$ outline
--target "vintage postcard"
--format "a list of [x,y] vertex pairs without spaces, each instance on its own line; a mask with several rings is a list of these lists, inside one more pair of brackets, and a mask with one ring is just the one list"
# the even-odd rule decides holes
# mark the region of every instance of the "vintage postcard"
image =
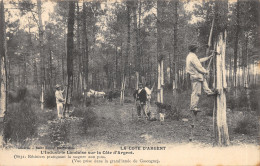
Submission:
[[210,0],[78,0],[0,0],[0,106],[0,159],[0,165],[114,165],[159,165],[163,166],[174,165],[214,166],[227,165],[260,166],[259,135],[260,58],[259,23],[259,0],[253,0]]

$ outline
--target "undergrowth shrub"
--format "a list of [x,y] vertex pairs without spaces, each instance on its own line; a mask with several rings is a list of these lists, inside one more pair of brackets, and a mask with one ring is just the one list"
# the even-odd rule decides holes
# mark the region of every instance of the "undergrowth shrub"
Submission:
[[15,103],[9,104],[7,113],[6,111],[5,113],[4,120],[4,129],[3,133],[4,141],[7,142],[22,142],[28,138],[31,138],[36,134],[37,130],[37,117],[34,110],[32,108],[32,103],[28,100],[22,99],[19,103]]
[[258,115],[260,115],[260,109],[259,111],[260,107],[259,109],[259,103],[260,99],[259,101],[260,97],[259,98],[260,94],[260,90],[251,90],[249,96],[250,94],[250,105],[252,110],[254,111],[258,111]]
[[30,95],[31,97],[35,99],[36,99],[39,103],[40,93],[39,89],[33,88],[34,89],[29,89]]
[[237,98],[237,107],[240,108],[248,108],[248,100],[246,92],[246,90],[242,89],[244,90],[241,90]]
[[[50,121],[51,121],[57,118],[57,111],[56,109],[49,111],[45,111],[44,109],[44,111],[40,109],[39,110],[39,105],[37,108],[33,108],[34,110],[38,110],[36,112],[37,116],[37,120],[38,124],[47,124],[49,120]],[[34,105],[33,107],[35,107]]]
[[209,97],[205,94],[202,94],[199,101],[199,109],[200,107],[202,111],[205,111],[205,114],[208,116],[213,116],[214,101],[214,97],[212,96],[213,97]]
[[87,97],[85,101],[85,106],[88,107],[91,105],[91,98]]
[[56,107],[56,101],[55,92],[53,90],[49,90],[45,92],[44,99],[44,104],[45,108],[51,109]]
[[20,88],[16,91],[10,91],[8,95],[8,102],[11,103],[17,103],[24,99],[26,96],[27,94],[28,96],[28,92],[27,88]]
[[85,133],[86,133],[89,128],[93,127],[98,125],[97,115],[93,110],[92,108],[88,107],[77,107],[79,108],[75,108],[73,112],[72,111],[71,116],[82,118],[83,118],[81,123],[81,127],[82,126]]
[[129,99],[125,99],[124,102],[125,103],[132,103],[133,101]]
[[172,107],[174,108],[168,109],[165,111],[166,117],[168,119],[175,120],[179,120],[181,117],[180,109],[179,111],[176,107]]
[[252,131],[257,129],[257,120],[252,120],[252,117],[246,116],[245,116],[240,120],[238,121],[234,130],[235,133],[244,134],[250,134]]
[[213,107],[212,109],[206,108],[205,110],[205,114],[208,116],[212,117],[213,115]]
[[164,89],[168,91],[172,91],[172,83],[165,83],[164,88]]
[[203,107],[206,108],[213,109],[214,105],[214,98],[216,98],[212,96],[210,97],[209,97],[205,94],[206,95],[202,94],[200,98],[199,105],[202,109]]
[[82,93],[78,92],[74,92],[72,96],[73,96],[72,99],[72,104],[75,105],[81,105],[83,103],[84,99],[84,95]]
[[238,103],[235,97],[231,95],[227,95],[227,108],[231,109],[232,110],[233,110],[238,107]]
[[87,108],[84,112],[82,123],[82,125],[85,133],[86,132],[88,132],[86,131],[90,128],[98,125],[97,116],[95,112],[90,108]]
[[62,121],[56,120],[58,121],[53,121],[50,126],[50,132],[51,130],[50,137],[51,141],[53,142],[54,146],[58,146],[62,144],[67,143],[69,142],[70,128],[70,123],[72,122],[68,121]]
[[70,115],[70,116],[75,117],[80,117],[78,118],[82,117],[80,118],[84,117],[85,110],[84,109],[86,108],[82,107],[76,107]]
[[[259,101],[260,90],[251,88],[253,89],[244,89],[238,90],[238,92],[236,98],[234,95],[227,93],[227,107],[231,109],[232,110],[243,111],[250,107],[252,111],[259,111]],[[247,94],[247,90],[249,90],[249,94]]]
[[171,109],[166,110],[166,117],[169,119],[174,120],[178,120],[182,118],[183,116],[181,109],[182,110],[187,110],[189,106],[189,96],[187,99],[187,94],[186,92],[180,93],[180,91],[177,91],[178,95],[178,99],[176,103],[175,98],[173,95],[173,92],[170,87],[170,85],[169,84],[167,89],[164,93],[164,103],[171,106]]

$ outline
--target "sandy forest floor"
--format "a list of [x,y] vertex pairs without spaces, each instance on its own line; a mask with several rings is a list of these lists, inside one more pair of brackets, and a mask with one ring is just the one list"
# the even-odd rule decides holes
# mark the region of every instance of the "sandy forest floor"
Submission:
[[[136,145],[168,144],[181,143],[188,143],[191,129],[191,116],[188,110],[182,110],[182,116],[180,120],[173,120],[167,119],[162,123],[159,121],[148,121],[144,119],[138,119],[137,117],[136,110],[133,103],[127,103],[123,106],[120,105],[118,101],[114,102],[109,102],[101,100],[103,101],[98,101],[98,105],[92,106],[93,110],[97,116],[91,127],[82,127],[82,117],[71,117],[60,120],[56,119],[47,121],[49,122],[38,127],[38,143],[47,146],[63,146],[84,147],[89,148],[102,145],[109,146]],[[205,112],[201,112],[198,116],[197,126],[195,128],[193,142],[212,146],[214,141],[213,134],[212,117],[206,115]],[[257,130],[255,130],[249,134],[237,134],[233,131],[236,126],[235,119],[239,119],[239,117],[243,115],[240,113],[228,111],[227,115],[231,145],[249,144],[253,144],[257,145],[259,139]],[[152,110],[156,110],[155,105],[152,105]],[[49,110],[49,112],[55,112],[55,110]]]
[[[133,99],[126,97],[128,102],[121,106],[118,99],[110,103],[105,99],[98,100],[96,104],[88,107],[77,107],[82,109],[77,114],[75,107],[73,116],[68,117],[64,119],[56,119],[56,109],[44,110],[37,113],[38,119],[37,131],[34,138],[25,140],[23,143],[15,144],[10,143],[5,146],[6,150],[11,149],[15,150],[31,148],[36,149],[82,149],[95,152],[98,150],[119,150],[123,147],[156,147],[166,147],[166,150],[158,151],[132,151],[134,155],[124,155],[114,156],[118,159],[137,159],[141,162],[140,158],[149,160],[154,159],[158,160],[161,165],[168,163],[174,163],[180,165],[208,165],[217,165],[221,163],[223,165],[256,165],[260,160],[259,155],[259,126],[251,129],[249,133],[243,134],[235,132],[238,121],[244,117],[242,112],[227,110],[227,116],[231,146],[220,148],[214,144],[212,117],[202,108],[202,112],[198,115],[198,119],[194,134],[194,139],[191,143],[189,140],[191,128],[191,115],[189,111],[185,109],[181,110],[181,116],[179,120],[166,119],[162,124],[160,121],[148,121],[144,119],[138,119]],[[250,117],[252,121],[258,123],[258,116],[253,113]],[[1,155],[10,153],[9,158],[15,152],[11,151],[0,152]],[[152,103],[151,112],[156,113],[156,106]],[[106,159],[110,159],[111,155],[105,155]],[[87,116],[87,122],[84,114],[88,112]]]

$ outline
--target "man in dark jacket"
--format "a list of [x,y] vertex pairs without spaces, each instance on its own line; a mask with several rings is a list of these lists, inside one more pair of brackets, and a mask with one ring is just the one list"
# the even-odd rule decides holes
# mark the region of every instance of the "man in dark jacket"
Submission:
[[140,118],[142,114],[146,114],[145,115],[147,119],[148,117],[145,110],[146,109],[147,95],[143,85],[141,84],[143,83],[139,83],[138,86],[138,90],[135,91],[133,95],[135,100],[136,100],[137,112],[138,117]]

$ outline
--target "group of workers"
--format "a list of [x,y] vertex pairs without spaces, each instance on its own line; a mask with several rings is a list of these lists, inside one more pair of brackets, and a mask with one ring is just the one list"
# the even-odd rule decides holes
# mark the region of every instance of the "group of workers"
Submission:
[[[186,62],[186,71],[190,76],[191,83],[192,87],[191,99],[190,104],[190,111],[194,113],[196,115],[201,110],[198,108],[198,104],[201,93],[201,89],[203,88],[203,89],[208,96],[212,96],[217,95],[217,91],[213,91],[209,89],[205,76],[210,72],[204,68],[201,63],[206,61],[210,59],[213,55],[203,58],[199,59],[196,53],[198,49],[198,45],[191,45],[187,48],[189,49],[189,54],[187,55]],[[141,83],[139,83],[138,88],[134,93],[134,98],[136,102],[137,109],[137,113],[138,117],[142,117],[144,114],[145,118],[149,118],[150,111],[149,110],[147,106],[147,104],[149,104],[151,96],[151,90],[145,86]],[[62,116],[63,108],[63,104],[65,103],[65,99],[63,97],[63,92],[61,89],[61,85],[57,84],[59,85],[56,85],[56,90],[55,94],[57,106],[57,113],[59,118],[63,117]]]

